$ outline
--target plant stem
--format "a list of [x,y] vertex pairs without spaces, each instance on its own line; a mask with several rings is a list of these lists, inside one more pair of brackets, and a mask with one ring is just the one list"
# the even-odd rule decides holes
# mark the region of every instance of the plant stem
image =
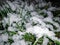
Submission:
[[38,43],[39,38],[37,39],[36,40],[33,45],[36,45],[37,41]]

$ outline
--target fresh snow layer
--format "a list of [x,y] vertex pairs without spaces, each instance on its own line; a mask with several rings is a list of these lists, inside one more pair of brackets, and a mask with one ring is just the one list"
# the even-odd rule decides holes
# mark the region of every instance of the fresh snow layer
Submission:
[[50,37],[55,36],[54,32],[50,31],[45,27],[39,26],[32,26],[34,27],[27,28],[27,32],[29,33],[29,32],[36,35],[38,39],[39,38],[42,37],[44,35],[46,35]]
[[[46,36],[50,37],[52,40],[58,40],[58,39],[59,38],[55,37],[55,33],[53,32],[57,32],[60,31],[60,28],[59,28],[60,26],[58,23],[53,21],[53,19],[58,20],[59,22],[60,18],[56,17],[57,18],[53,18],[53,15],[51,11],[55,9],[55,7],[50,7],[49,6],[48,11],[45,9],[39,11],[40,13],[43,12],[43,13],[48,15],[48,16],[44,18],[44,16],[40,14],[39,15],[37,11],[35,11],[36,9],[36,5],[32,4],[29,6],[28,6],[26,2],[19,1],[21,2],[21,5],[19,5],[19,2],[15,1],[17,2],[13,2],[7,1],[9,5],[12,10],[17,12],[18,13],[11,12],[13,13],[7,13],[7,17],[4,17],[2,21],[4,27],[5,27],[7,23],[9,25],[7,31],[11,32],[9,31],[13,32],[17,31],[17,34],[12,35],[14,36],[9,36],[7,32],[5,35],[5,33],[0,36],[0,45],[3,45],[3,42],[6,41],[7,42],[10,37],[14,42],[10,45],[28,45],[28,43],[31,43],[31,42],[23,40],[22,38],[22,34],[23,35],[26,33],[31,33],[36,36],[36,39],[41,38],[43,35],[44,37],[42,45],[47,45],[49,41],[47,37],[46,39]],[[46,6],[47,4],[44,2],[37,4],[37,6],[42,7]],[[54,30],[52,25],[50,24],[46,24],[46,22],[50,22],[51,23],[58,28],[57,30]],[[25,27],[26,28],[24,32],[19,31],[23,28],[24,25]],[[33,25],[33,21],[36,25],[33,26],[32,23]],[[24,24],[21,28],[22,23],[24,23]],[[5,45],[9,45],[9,43],[8,43]],[[50,27],[51,31],[49,29]],[[41,1],[42,1],[43,0],[41,0]],[[28,12],[28,13],[27,14],[27,12]],[[31,14],[28,14],[29,13]],[[6,30],[6,29],[5,28],[5,30]],[[2,43],[1,44],[1,42],[2,42]],[[31,45],[32,44],[30,44],[30,45]],[[60,40],[59,40],[59,41],[60,41]]]

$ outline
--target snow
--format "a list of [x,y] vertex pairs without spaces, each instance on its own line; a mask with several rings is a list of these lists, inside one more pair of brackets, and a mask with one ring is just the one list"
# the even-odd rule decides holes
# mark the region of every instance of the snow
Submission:
[[24,40],[20,40],[20,41],[15,42],[10,45],[26,45],[29,44],[24,41]]
[[53,22],[52,18],[48,17],[46,18],[44,18],[45,23],[46,22],[49,22],[53,23]]
[[39,5],[39,7],[43,7],[47,4],[42,2],[41,2]]
[[55,40],[60,42],[60,40],[56,37],[49,37],[54,41]]
[[20,36],[16,34],[14,36],[13,34],[12,40],[13,38],[14,42],[19,40]]
[[31,15],[35,16],[39,14],[36,12],[31,12]]
[[3,42],[4,41],[8,41],[8,34],[3,34],[1,35],[2,37]]
[[25,8],[25,10],[32,11],[34,10],[34,8],[32,4],[30,6],[26,5]]
[[[15,34],[14,35],[10,37],[8,34],[8,33],[6,34],[5,33],[0,36],[0,42],[1,44],[0,45],[3,45],[3,43],[4,41],[8,41],[8,38],[12,38],[13,41],[15,41],[11,45],[28,45],[29,42],[28,42],[22,39],[22,35],[24,35],[25,33],[31,33],[34,34],[36,36],[36,40],[42,37],[42,36],[44,36],[43,43],[42,45],[47,45],[48,42],[49,42],[48,38],[45,37],[47,36],[53,40],[59,40],[57,37],[55,37],[55,33],[54,32],[57,32],[60,31],[60,25],[58,23],[53,21],[53,15],[52,13],[51,10],[54,10],[56,8],[52,7],[51,8],[49,7],[49,9],[48,10],[44,9],[39,11],[40,13],[43,12],[45,14],[47,13],[48,17],[44,18],[44,16],[40,14],[38,14],[38,12],[37,11],[35,11],[35,7],[36,5],[34,5],[33,3],[29,7],[28,4],[26,2],[21,2],[21,5],[20,6],[18,2],[13,2],[11,3],[11,2],[7,1],[9,5],[13,11],[17,11],[17,13],[15,13],[13,12],[13,13],[7,13],[7,17],[4,17],[2,21],[3,25],[5,27],[6,24],[10,25],[9,26],[8,29],[7,29],[8,31],[12,31],[13,32],[14,31],[14,32],[17,31],[17,34]],[[17,26],[16,24],[17,23],[18,25],[21,26],[21,23],[24,22],[25,24],[24,26],[26,27],[26,31],[24,32],[19,31],[20,29],[16,28]],[[53,25],[56,26],[58,29],[56,31],[53,29],[53,26],[51,24],[46,24],[46,22],[49,22],[52,23]],[[41,0],[41,3],[38,4],[41,7],[44,7],[45,5],[47,5],[45,2],[42,2],[42,0]],[[31,17],[29,17],[30,15],[26,15],[29,10],[30,14],[31,14]],[[58,18],[58,17],[54,18],[54,19],[59,21],[60,18]],[[33,22],[36,23],[37,25],[35,25],[34,26],[32,25]],[[23,21],[23,18],[25,18],[26,20]],[[24,22],[25,21],[27,20],[27,22]],[[49,30],[50,27],[51,31]],[[9,44],[6,44],[6,45],[9,45]],[[18,13],[20,13],[19,15]],[[15,24],[14,22],[16,22]],[[24,7],[25,6],[25,7]],[[40,9],[40,8],[39,8]],[[54,9],[53,9],[54,8]],[[25,16],[25,17],[24,17]],[[28,17],[28,18],[27,17]],[[2,42],[3,41],[3,42]],[[2,43],[1,42],[2,42]]]
[[17,10],[16,9],[16,6],[12,3],[9,1],[7,1],[7,2],[13,11]]
[[[23,40],[21,40],[20,43],[22,45],[28,45],[28,43],[27,43]],[[22,44],[22,42],[23,42],[23,43]]]
[[39,18],[34,16],[34,18],[33,16],[30,20],[34,21],[33,22],[41,24],[42,26],[46,26],[46,25],[41,18],[40,20]]
[[25,16],[27,12],[28,11],[23,10],[22,13],[23,16]]
[[52,29],[50,30],[54,30],[52,25],[48,24],[47,26],[46,24],[46,27]]
[[10,26],[9,28],[8,26],[8,31],[16,31],[16,28],[14,28]]
[[0,42],[0,45],[3,45],[3,42]]
[[54,32],[50,31],[45,27],[39,26],[34,26],[26,29],[28,30],[25,32],[28,32],[29,34],[29,32],[36,35],[38,38],[43,37],[41,36],[46,35],[50,37],[55,36]]
[[55,25],[58,29],[59,25],[59,24],[54,22],[53,25]]
[[4,17],[2,21],[4,28],[5,26],[5,25],[9,23],[8,20],[8,18]]
[[20,42],[15,42],[10,45],[20,45]]
[[0,44],[2,41],[2,36],[0,34]]
[[11,24],[13,25],[11,26],[16,27],[16,24],[14,23]]
[[48,17],[52,18],[53,16],[52,12],[48,11],[47,12]]
[[32,26],[31,23],[27,23],[25,26],[27,27],[25,28],[28,28]]
[[6,14],[9,16],[9,20],[10,26],[13,22],[17,22],[21,20],[19,16],[18,15],[13,13],[14,14],[11,13]]
[[47,45],[49,41],[45,36],[44,39],[42,40],[44,40],[42,45]]
[[51,7],[47,9],[50,11],[55,11],[57,9],[55,7]]

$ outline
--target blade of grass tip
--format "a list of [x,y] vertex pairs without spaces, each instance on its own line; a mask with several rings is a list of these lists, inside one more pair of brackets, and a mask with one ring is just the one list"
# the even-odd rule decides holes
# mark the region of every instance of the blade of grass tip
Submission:
[[60,42],[56,40],[54,41],[56,45],[60,45]]
[[47,36],[47,38],[57,45],[60,45],[60,42],[57,40],[53,40]]
[[3,19],[4,16],[2,15],[4,15],[0,10],[0,15],[1,13]]
[[53,40],[49,37],[47,35],[47,37],[50,41],[54,42],[54,40]]
[[22,8],[19,13],[20,13],[21,18],[22,18],[22,14],[23,10]]
[[22,30],[21,26],[20,26],[16,23],[17,26],[22,33],[22,31],[21,28]]
[[5,9],[6,7],[5,12],[8,13],[8,8],[6,6]]
[[36,45],[37,41],[38,43],[39,38],[37,38],[33,45]]
[[51,38],[47,37],[47,38],[57,45],[60,45],[60,42],[57,40],[52,40]]
[[7,12],[11,12],[12,10],[9,4],[7,3],[5,3],[9,6],[7,8],[5,5],[5,7],[7,10]]
[[9,8],[6,8],[6,9],[9,14]]

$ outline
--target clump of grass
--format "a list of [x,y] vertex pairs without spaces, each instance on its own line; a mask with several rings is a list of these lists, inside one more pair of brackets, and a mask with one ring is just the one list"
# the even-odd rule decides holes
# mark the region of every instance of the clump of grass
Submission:
[[36,38],[33,34],[29,33],[25,33],[27,34],[23,35],[23,39],[26,41],[34,42],[36,39]]

